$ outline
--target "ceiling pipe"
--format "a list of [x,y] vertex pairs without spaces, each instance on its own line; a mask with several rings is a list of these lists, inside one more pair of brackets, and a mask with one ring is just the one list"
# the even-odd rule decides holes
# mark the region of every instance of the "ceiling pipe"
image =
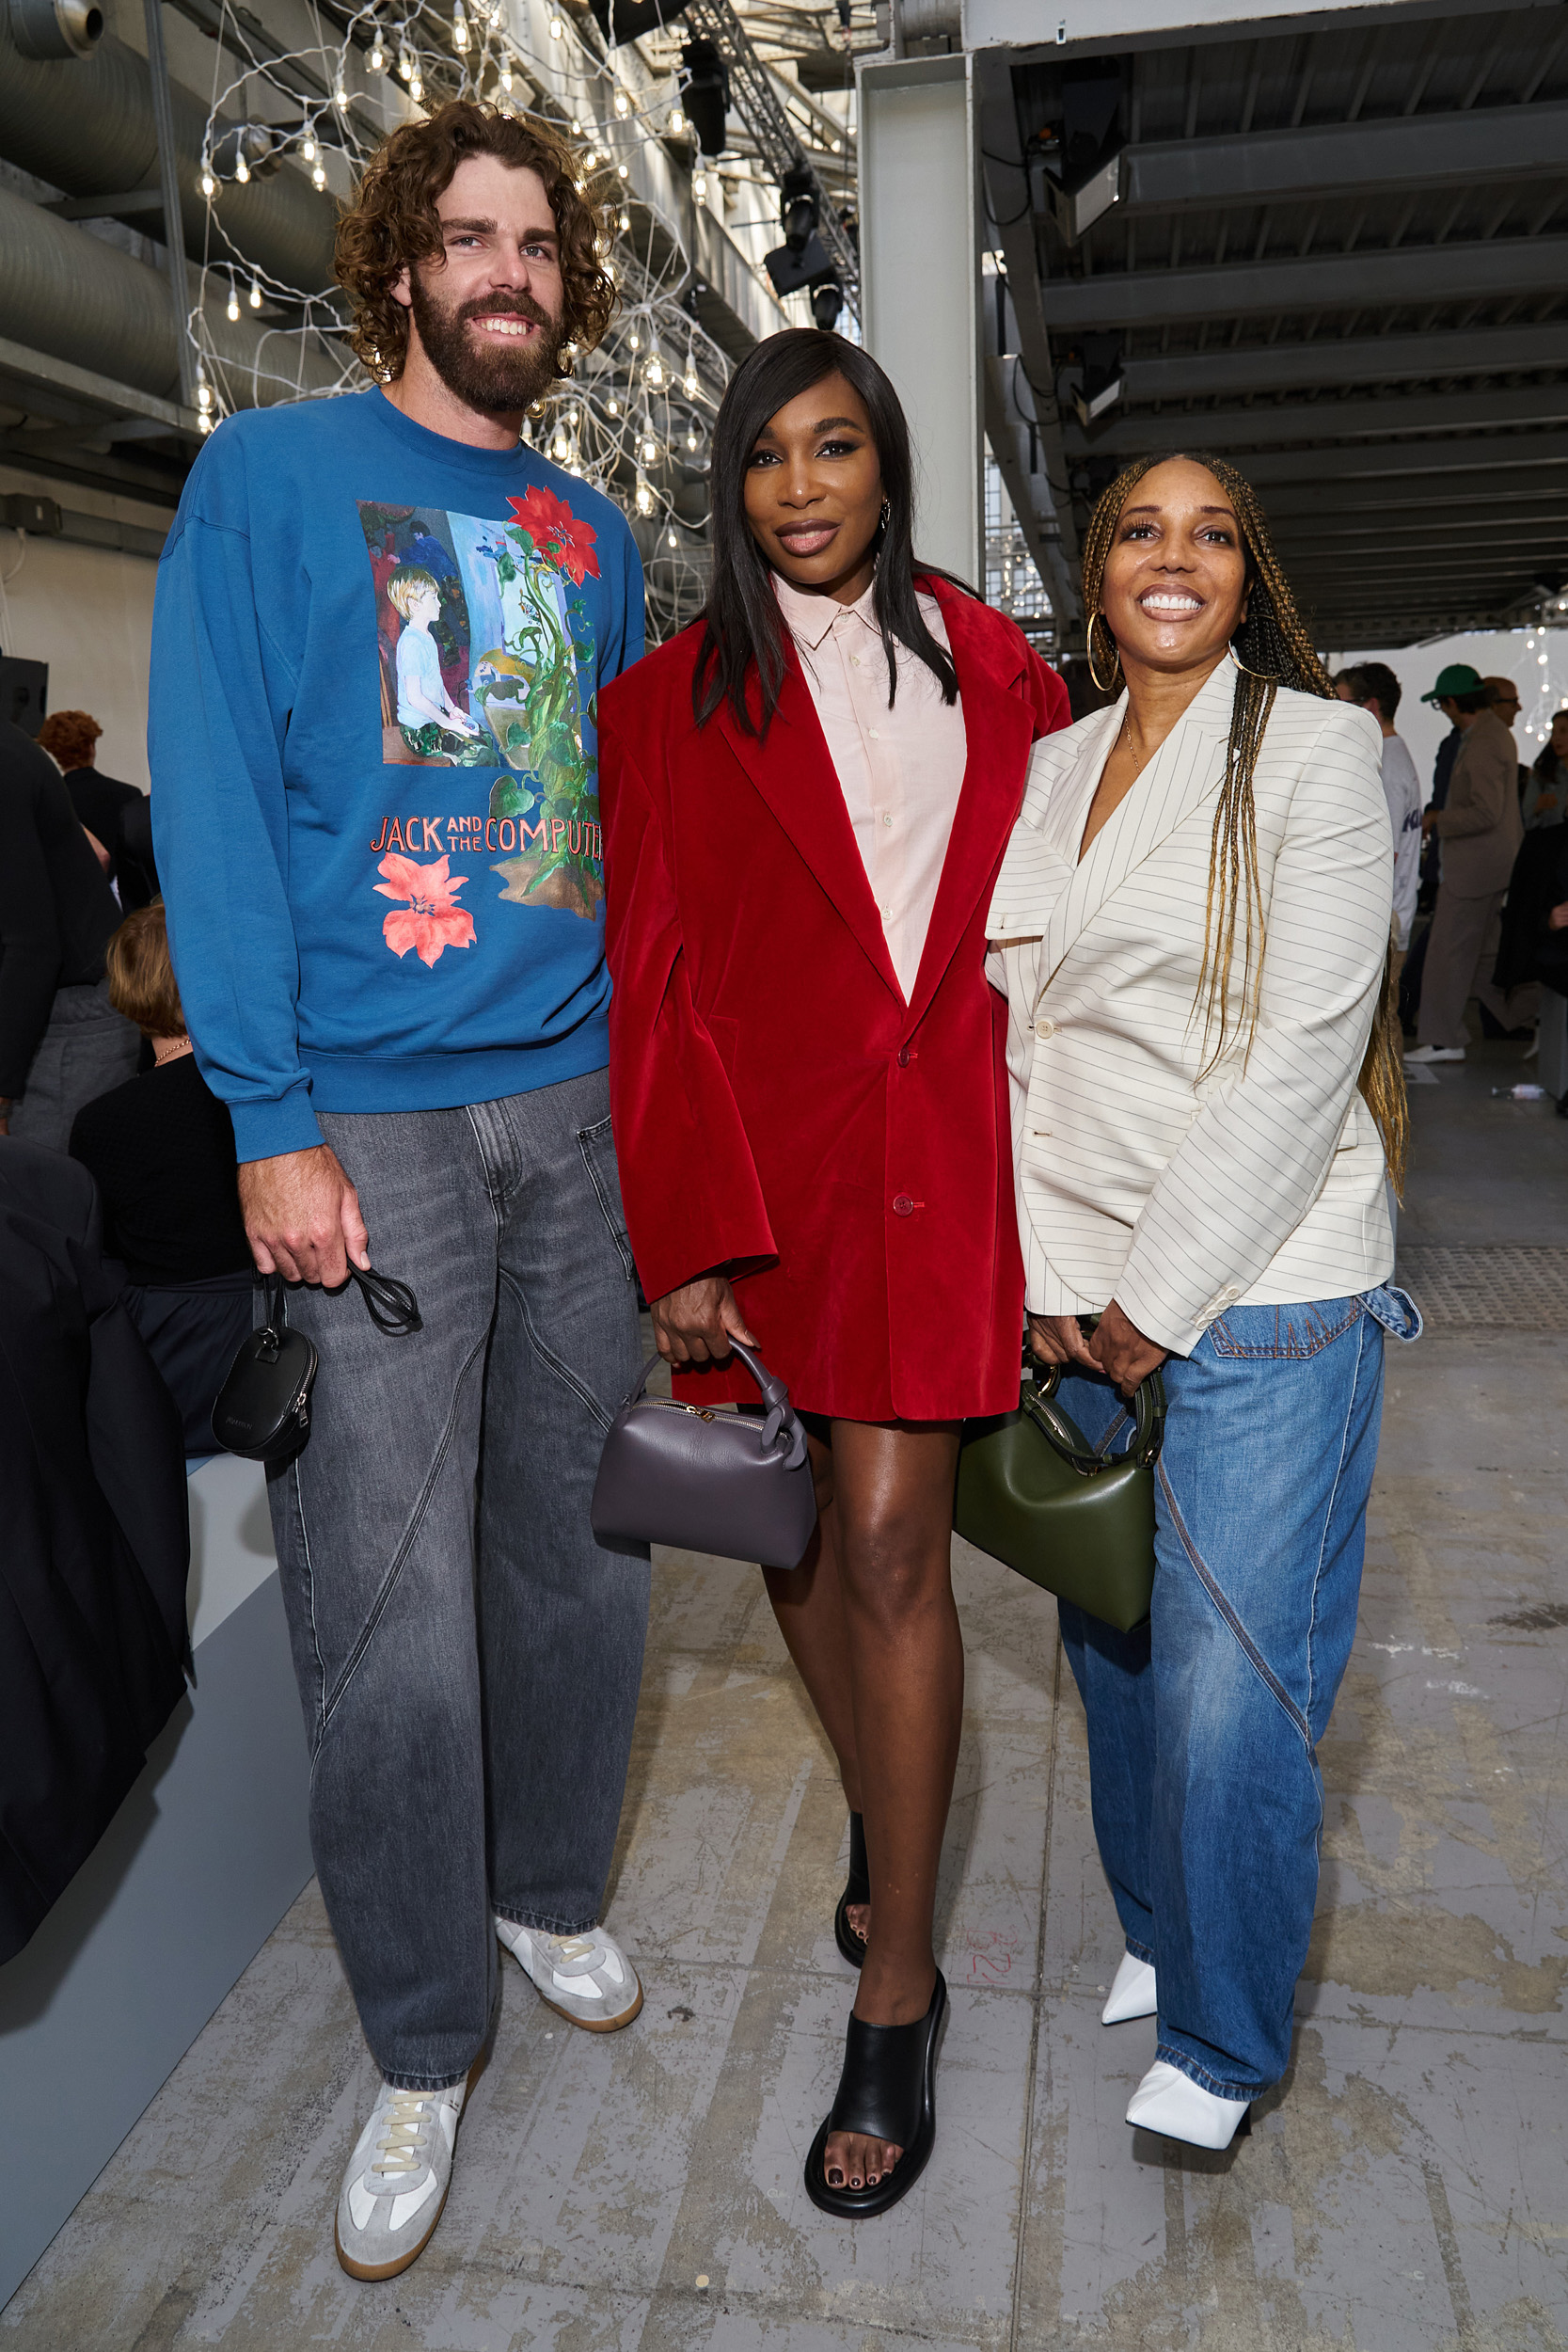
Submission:
[[[0,189],[0,314],[8,340],[161,398],[177,402],[181,395],[181,371],[168,281],[163,274],[8,191]],[[342,371],[328,352],[273,332],[247,310],[233,323],[227,318],[228,284],[207,278],[203,305],[206,337],[218,363],[206,370],[225,405],[262,405],[337,387]],[[270,363],[283,382],[268,383],[264,373]]]
[[[0,8],[0,156],[75,199],[160,190],[159,149],[148,60],[110,34],[99,40],[89,55],[45,58],[24,54],[15,38],[10,10]],[[331,289],[336,212],[331,197],[317,192],[287,163],[267,178],[257,175],[246,184],[221,183],[214,204],[217,230],[208,246],[207,203],[200,191],[201,151],[209,110],[191,91],[173,82],[170,94],[185,250],[194,259],[223,262],[233,247],[238,269],[249,263],[282,284],[309,291]],[[125,209],[123,216],[145,231],[150,222],[146,208]]]

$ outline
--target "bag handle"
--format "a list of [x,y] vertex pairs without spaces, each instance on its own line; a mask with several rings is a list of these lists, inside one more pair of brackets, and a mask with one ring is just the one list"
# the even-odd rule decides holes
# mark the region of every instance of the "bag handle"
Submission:
[[[350,1263],[349,1275],[357,1286],[373,1326],[387,1337],[411,1336],[424,1327],[413,1289],[396,1278],[382,1277],[373,1268],[362,1269]],[[275,1270],[263,1279],[267,1292],[267,1323],[256,1335],[262,1360],[275,1360],[287,1324],[284,1279]]]
[[1139,1467],[1150,1467],[1160,1457],[1167,1406],[1161,1369],[1156,1367],[1140,1382],[1132,1402],[1135,1422],[1133,1441],[1125,1454],[1107,1457],[1094,1451],[1055,1400],[1063,1374],[1062,1366],[1041,1367],[1031,1352],[1025,1355],[1025,1367],[1033,1374],[1033,1387],[1021,1399],[1022,1405],[1061,1457],[1082,1475],[1092,1478],[1129,1460]]
[[[768,1410],[760,1433],[761,1451],[768,1452],[783,1435],[788,1445],[788,1466],[796,1469],[806,1456],[805,1429],[791,1406],[786,1384],[771,1373],[754,1350],[731,1334],[731,1345],[757,1384]],[[625,1409],[640,1401],[654,1372],[663,1359],[657,1353],[644,1363],[640,1377],[626,1400]]]

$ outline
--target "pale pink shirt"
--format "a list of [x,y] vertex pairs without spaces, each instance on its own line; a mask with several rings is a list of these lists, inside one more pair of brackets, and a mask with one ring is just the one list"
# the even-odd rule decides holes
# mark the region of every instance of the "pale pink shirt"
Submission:
[[[902,645],[896,646],[898,694],[889,709],[889,665],[875,617],[872,587],[852,606],[794,589],[774,574],[774,584],[825,737],[905,1001],[911,996],[942,870],[968,756],[962,703],[943,704],[940,683],[927,664]],[[945,651],[949,641],[936,598],[920,594],[919,608],[933,637]]]

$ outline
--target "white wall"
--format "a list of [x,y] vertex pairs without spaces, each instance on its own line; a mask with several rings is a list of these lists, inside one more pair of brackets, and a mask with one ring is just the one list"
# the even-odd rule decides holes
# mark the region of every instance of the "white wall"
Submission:
[[[157,565],[151,559],[62,540],[0,530],[0,572],[8,628],[0,616],[0,651],[49,663],[48,708],[85,708],[104,729],[96,758],[102,771],[147,790],[149,783],[145,743],[151,619]],[[0,492],[32,491],[51,498],[64,507],[164,530],[172,518],[167,509],[9,468],[0,468]]]
[[1403,691],[1396,724],[1409,746],[1423,786],[1430,787],[1436,749],[1449,728],[1444,715],[1418,698],[1433,687],[1442,667],[1466,661],[1480,674],[1510,677],[1519,688],[1522,708],[1514,732],[1520,759],[1529,765],[1546,737],[1551,711],[1568,707],[1568,630],[1557,628],[1544,632],[1534,629],[1465,633],[1417,647],[1330,653],[1324,657],[1332,673],[1365,660],[1384,661],[1401,681]]

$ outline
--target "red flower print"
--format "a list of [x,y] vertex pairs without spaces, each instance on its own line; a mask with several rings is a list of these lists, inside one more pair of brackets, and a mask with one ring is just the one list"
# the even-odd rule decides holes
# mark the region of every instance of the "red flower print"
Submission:
[[378,894],[410,903],[388,914],[382,927],[386,943],[400,959],[413,948],[429,968],[434,966],[446,946],[470,946],[476,938],[472,916],[455,904],[454,893],[468,878],[450,875],[448,855],[430,865],[420,865],[404,856],[388,852],[376,869],[388,880],[374,886]]
[[599,577],[599,566],[594,550],[596,535],[594,529],[575,517],[568,506],[544,485],[534,485],[524,498],[508,500],[517,522],[530,532],[540,554],[561,565],[576,587],[580,587],[586,576]]

